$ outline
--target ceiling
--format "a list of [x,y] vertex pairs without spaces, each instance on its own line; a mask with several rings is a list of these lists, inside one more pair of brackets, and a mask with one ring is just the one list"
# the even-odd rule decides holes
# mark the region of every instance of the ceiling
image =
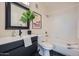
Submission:
[[31,6],[34,6],[31,4],[38,4],[38,7],[39,9],[44,11],[45,12],[49,13],[53,12],[67,8],[73,7],[77,4],[79,4],[78,2],[30,2]]
[[[43,8],[44,8],[49,12],[50,10],[50,13],[57,10],[57,11],[60,10],[67,8],[74,7],[77,3],[75,2],[39,2],[39,5]],[[78,3],[78,4],[79,4],[79,3]]]
[[56,8],[59,8],[68,6],[72,6],[77,3],[71,2],[39,2],[39,5],[40,3],[43,7],[50,8],[54,8],[52,9]]

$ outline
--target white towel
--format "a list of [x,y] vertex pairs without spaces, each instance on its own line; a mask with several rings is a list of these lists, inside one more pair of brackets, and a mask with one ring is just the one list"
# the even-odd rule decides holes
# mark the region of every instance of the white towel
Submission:
[[24,46],[27,47],[31,45],[32,45],[31,37],[25,37],[27,38],[23,38],[24,42]]

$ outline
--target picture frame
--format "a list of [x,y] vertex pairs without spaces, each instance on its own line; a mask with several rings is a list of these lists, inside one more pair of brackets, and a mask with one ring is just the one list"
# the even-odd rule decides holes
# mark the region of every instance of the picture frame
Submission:
[[32,22],[32,29],[41,29],[42,27],[42,16],[38,13],[34,11],[35,17],[35,18]]

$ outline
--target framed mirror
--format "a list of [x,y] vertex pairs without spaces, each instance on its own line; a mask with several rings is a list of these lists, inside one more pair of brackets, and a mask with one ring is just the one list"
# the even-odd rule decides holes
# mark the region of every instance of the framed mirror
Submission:
[[25,24],[20,21],[21,17],[24,11],[25,12],[29,10],[29,8],[28,8],[23,5],[19,3],[13,2],[5,2],[5,29],[19,29],[17,30],[22,29],[29,29],[29,22],[28,20],[26,24]]

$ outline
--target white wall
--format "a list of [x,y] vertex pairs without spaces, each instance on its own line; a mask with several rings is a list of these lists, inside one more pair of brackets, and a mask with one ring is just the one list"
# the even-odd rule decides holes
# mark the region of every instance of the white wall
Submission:
[[[35,31],[33,30],[34,33],[40,33],[38,34],[42,33],[44,36],[44,32],[47,31],[49,36],[48,36],[47,40],[51,42],[56,42],[54,41],[59,42],[74,42],[74,41],[78,42],[78,35],[79,35],[77,30],[77,26],[78,22],[77,24],[78,18],[77,20],[78,16],[77,18],[78,14],[77,16],[78,12],[78,10],[79,6],[78,8],[77,3],[63,3],[65,2],[61,3],[56,3],[52,2],[54,3],[49,3],[49,5],[45,4],[47,5],[43,5],[46,3],[38,3],[40,7],[41,6],[40,8],[39,6],[39,10],[36,10],[33,6],[32,4],[32,7],[34,8],[31,8],[39,13],[42,13],[40,12],[38,11],[42,11],[42,12],[43,19],[42,17],[43,24],[42,22],[43,26],[42,24],[42,29],[39,30],[35,29]],[[49,15],[49,18],[48,18],[44,15]],[[43,6],[45,7],[42,7]],[[49,7],[46,7],[47,6]]]
[[[32,29],[32,27],[31,27],[33,35],[34,34],[43,35],[44,36],[44,40],[48,40],[49,42],[50,38],[49,31],[50,23],[49,25],[50,21],[49,22],[50,19],[45,16],[49,13],[47,13],[47,9],[44,8],[46,7],[41,7],[43,6],[39,3],[33,3],[32,1],[30,8],[34,11],[40,14],[41,14],[42,18],[42,28],[40,29]],[[49,37],[45,37],[45,32],[48,32]],[[38,8],[35,7],[35,4],[38,4]],[[31,25],[32,25],[32,24],[31,23]]]
[[[4,3],[0,3],[0,37],[1,37],[11,36],[11,33],[12,31],[5,30],[5,4]],[[8,33],[8,34],[7,35],[7,33]]]
[[54,16],[52,18],[52,36],[53,40],[60,41],[66,41],[64,42],[68,41],[72,41],[77,39],[76,35],[77,37],[76,28],[77,25],[76,20],[77,22],[76,18],[76,14],[74,9],[76,8],[73,7],[71,8],[69,8],[63,12],[61,12],[62,10],[60,12],[56,14],[54,14]]
[[77,3],[77,35],[79,41],[79,3]]
[[[39,9],[35,8],[35,4],[37,3],[32,3],[31,4],[30,8],[35,11],[41,14],[42,16],[42,28],[40,29],[32,29],[32,28],[31,26],[32,32],[32,34],[38,34],[45,35],[46,30],[48,33],[48,37],[44,39],[48,40],[46,41],[55,42],[53,41],[66,42],[77,41],[78,40],[77,37],[79,38],[79,27],[77,21],[79,22],[78,19],[79,19],[78,14],[79,16],[79,10],[78,12],[79,9],[78,4],[76,7],[76,3],[54,3],[54,5],[52,5],[49,3],[51,7],[47,6],[49,7],[44,7],[43,5],[45,4],[43,3],[44,4],[38,3],[37,2],[39,8],[37,8]],[[5,20],[5,6],[4,8],[5,4],[4,3],[0,3],[0,38],[3,37],[12,36],[12,33],[15,32],[15,36],[19,35],[18,34],[18,32],[17,34],[18,30],[15,31],[11,30],[5,30],[5,22],[4,24]],[[24,30],[22,31],[24,36],[25,34],[26,36],[27,31],[28,30]],[[46,15],[49,15],[49,17],[46,17]],[[4,41],[6,41],[5,39]]]
[[[7,42],[14,41],[14,39],[7,39],[6,37],[18,36],[19,32],[18,34],[18,30],[5,30],[5,3],[4,2],[0,2],[0,43],[4,42],[2,43]],[[22,30],[23,34],[22,32],[22,35],[26,35],[27,34],[27,30]]]
[[[1,43],[3,41],[8,41],[5,39],[3,40],[2,38],[8,37],[12,37],[12,33],[14,33],[15,36],[18,36],[18,30],[5,30],[5,3],[0,3],[0,20],[1,18],[0,23],[0,39]],[[32,28],[31,26],[32,32],[32,34],[38,34],[45,35],[46,30],[49,34],[48,30],[49,32],[48,28],[48,26],[49,28],[48,23],[50,23],[48,19],[47,19],[45,15],[46,15],[46,11],[48,10],[44,9],[39,3],[39,9],[36,9],[35,7],[35,3],[31,3],[33,4],[30,6],[31,9],[42,15],[42,28],[40,29],[32,29]],[[27,30],[22,30],[22,35],[27,35]],[[13,39],[11,40],[10,38],[9,41],[13,41]],[[32,24],[31,23],[31,25],[32,25]],[[49,36],[49,38],[50,38],[50,37]],[[46,38],[45,37],[45,39],[46,39]],[[48,38],[47,37],[47,39],[48,39]]]
[[78,42],[77,33],[77,19],[78,21],[77,16],[77,7],[75,3],[71,4],[73,3],[62,3],[57,5],[56,3],[55,9],[53,8],[52,7],[53,10],[51,14],[51,19],[50,17],[52,25],[51,28],[50,33],[52,42],[76,42],[74,41]]

